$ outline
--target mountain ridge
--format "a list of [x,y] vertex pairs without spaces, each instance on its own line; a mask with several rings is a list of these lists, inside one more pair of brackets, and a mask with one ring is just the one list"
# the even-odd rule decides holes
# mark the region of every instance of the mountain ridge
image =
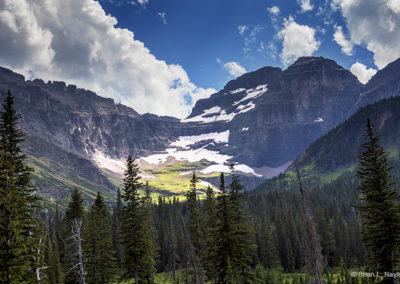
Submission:
[[[203,175],[204,187],[218,171],[228,172],[227,164],[234,161],[237,169],[247,176],[249,186],[254,186],[255,181],[262,182],[259,177],[269,178],[285,170],[292,160],[306,149],[308,145],[348,118],[353,111],[365,88],[352,73],[332,60],[321,57],[303,57],[284,70],[274,67],[264,67],[241,76],[227,83],[224,88],[207,99],[199,100],[188,117],[184,119],[148,114],[140,114],[130,107],[115,103],[113,99],[98,96],[93,92],[60,82],[45,82],[39,79],[31,81],[8,69],[0,68],[0,98],[4,97],[9,88],[14,93],[17,111],[23,115],[20,127],[29,134],[37,137],[91,163],[94,171],[101,170],[96,178],[85,173],[81,178],[104,191],[111,193],[120,185],[126,157],[130,154],[137,158],[144,175],[158,192],[169,183],[178,180],[179,187],[183,187],[187,179],[185,172],[191,165]],[[171,177],[165,174],[168,168],[175,168]],[[181,173],[173,164],[183,166]],[[29,153],[37,160],[34,149]],[[64,190],[59,187],[53,187],[59,193]],[[51,192],[51,188],[46,188],[44,192]],[[184,187],[179,194],[184,194]]]

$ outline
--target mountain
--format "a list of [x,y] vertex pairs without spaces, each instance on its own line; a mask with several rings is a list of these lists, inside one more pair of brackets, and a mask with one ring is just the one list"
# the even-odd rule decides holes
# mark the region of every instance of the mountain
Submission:
[[[242,173],[242,180],[247,187],[251,188],[284,171],[290,163],[314,141],[345,120],[359,108],[360,96],[372,88],[375,77],[364,87],[352,73],[330,60],[320,57],[302,57],[284,71],[279,68],[267,67],[245,74],[227,83],[224,88],[207,99],[199,100],[188,117],[184,119],[148,114],[141,115],[131,108],[116,103],[111,99],[101,97],[90,91],[60,82],[44,82],[38,79],[31,81],[5,68],[0,68],[0,100],[4,99],[8,89],[14,94],[17,111],[23,115],[20,126],[27,134],[25,149],[28,155],[30,165],[35,169],[34,182],[49,199],[66,199],[71,188],[78,187],[84,192],[85,199],[94,198],[96,191],[101,191],[109,201],[113,200],[116,187],[121,185],[125,159],[130,154],[138,161],[143,177],[148,180],[154,196],[185,196],[191,171],[196,170],[201,178],[200,190],[204,191],[208,185],[215,186],[219,172],[229,172],[229,163],[234,162],[236,170]],[[397,84],[398,80],[385,68],[375,75],[388,84]]]
[[384,68],[380,70],[369,80],[365,86],[363,91],[353,109],[355,110],[359,108],[386,98],[400,95],[400,58],[395,61],[389,64]]
[[230,148],[225,152],[234,156],[235,161],[250,165],[258,169],[259,173],[268,174],[268,169],[275,168],[282,169],[307,147],[310,143],[347,118],[351,109],[358,99],[363,86],[352,73],[338,65],[334,61],[320,57],[299,58],[293,65],[283,71],[278,68],[265,67],[253,72],[245,74],[235,80],[228,83],[223,90],[213,95],[208,99],[198,100],[190,116],[184,121],[199,121],[203,123],[211,123],[217,121],[226,121],[226,126],[230,131],[229,142]]

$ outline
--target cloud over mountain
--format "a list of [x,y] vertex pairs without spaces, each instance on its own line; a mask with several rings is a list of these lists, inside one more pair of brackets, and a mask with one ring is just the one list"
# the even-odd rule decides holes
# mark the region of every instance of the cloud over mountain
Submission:
[[[168,64],[164,61],[157,59],[141,41],[135,40],[133,32],[126,29],[117,28],[117,19],[106,14],[98,2],[93,0],[39,0],[35,1],[21,0],[4,0],[0,5],[0,64],[18,71],[30,77],[38,77],[47,80],[61,80],[81,86],[95,91],[100,95],[113,98],[117,101],[132,107],[141,112],[151,112],[163,115],[186,116],[196,100],[207,97],[216,90],[199,88],[191,82],[186,72],[179,64]],[[143,5],[149,1],[138,1]],[[188,105],[188,101],[193,103]]]
[[352,0],[333,0],[332,6],[334,10],[340,10],[346,21],[350,36],[352,41],[359,45],[365,45],[367,49],[374,53],[374,63],[380,69],[384,67],[390,62],[400,57],[400,51],[399,47],[400,37],[400,1],[396,0],[364,0],[360,1]]

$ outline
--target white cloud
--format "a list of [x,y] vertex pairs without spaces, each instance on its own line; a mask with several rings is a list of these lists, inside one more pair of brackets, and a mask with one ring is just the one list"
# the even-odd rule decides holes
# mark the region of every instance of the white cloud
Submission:
[[140,5],[144,6],[150,1],[148,0],[137,0],[139,4],[142,4]]
[[369,81],[372,76],[376,74],[377,71],[375,69],[371,68],[367,68],[364,64],[357,62],[351,66],[350,70],[358,79],[361,83],[365,84]]
[[313,10],[313,5],[311,5],[310,0],[297,0],[298,5],[301,7],[301,12],[305,12]]
[[398,14],[400,13],[400,1],[398,0],[389,0],[387,3],[388,7],[394,12]]
[[239,63],[232,61],[230,62],[228,62],[223,65],[224,69],[228,71],[232,76],[237,77],[238,77],[247,72],[245,68],[242,67]]
[[283,44],[282,50],[280,56],[283,63],[287,65],[295,60],[299,57],[304,56],[310,56],[316,51],[317,51],[321,43],[315,39],[315,29],[305,25],[301,25],[295,22],[293,18],[289,16],[289,19],[285,19],[283,29],[278,33],[278,37],[283,40]]
[[244,25],[239,25],[238,27],[238,31],[240,35],[243,35],[246,30],[248,30],[248,26]]
[[[196,100],[207,97],[216,90],[199,88],[192,83],[184,69],[180,65],[168,64],[164,61],[157,59],[143,43],[134,39],[134,34],[129,30],[116,27],[117,21],[113,16],[106,15],[100,4],[93,0],[38,0],[34,1],[26,0],[2,0],[0,4],[0,65],[11,68],[28,76],[33,73],[35,77],[41,78],[45,80],[62,80],[92,90],[105,97],[112,97],[117,101],[132,107],[139,112],[150,112],[162,115],[186,116]],[[191,105],[187,105],[187,96],[191,97]],[[141,1],[142,5],[149,1]]]
[[162,22],[166,25],[167,24],[166,17],[166,13],[164,12],[159,12],[158,14],[161,18]]
[[365,45],[367,49],[374,53],[374,63],[379,68],[383,68],[389,63],[400,57],[400,51],[399,47],[400,37],[400,0],[334,0],[332,4],[332,9],[341,11],[346,21],[351,40],[356,44],[361,45]]
[[343,33],[342,27],[340,26],[336,26],[335,24],[335,29],[334,38],[335,42],[339,44],[343,53],[349,56],[353,54],[353,44],[350,40],[346,39],[345,35]]
[[278,15],[280,11],[279,7],[275,6],[271,6],[273,7],[268,8],[268,12],[274,15]]

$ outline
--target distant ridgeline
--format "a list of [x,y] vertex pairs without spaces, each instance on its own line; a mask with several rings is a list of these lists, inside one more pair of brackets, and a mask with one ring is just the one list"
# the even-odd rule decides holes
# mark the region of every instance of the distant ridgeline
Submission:
[[[296,160],[297,165],[301,170],[306,183],[310,186],[320,183],[328,183],[347,172],[354,178],[357,159],[358,154],[361,152],[361,147],[364,141],[365,123],[369,117],[374,124],[381,137],[381,143],[385,150],[393,161],[393,168],[392,173],[395,179],[400,178],[400,163],[399,158],[400,136],[400,97],[392,97],[394,98],[385,99],[362,108],[343,123],[339,125],[311,144]],[[256,187],[254,192],[259,192],[267,190],[280,188],[281,189],[291,186],[297,186],[295,180],[294,167],[292,164],[286,172]]]
[[141,115],[131,108],[72,85],[67,86],[64,82],[44,82],[38,79],[30,81],[8,69],[0,68],[0,100],[4,99],[9,88],[14,93],[16,110],[23,116],[19,125],[27,135],[24,151],[28,154],[28,164],[34,168],[33,181],[49,202],[56,200],[65,205],[73,188],[79,188],[86,203],[94,199],[98,190],[108,202],[115,202],[116,187],[121,187],[126,158],[130,154],[137,160],[144,180],[148,180],[152,198],[161,196],[184,199],[188,186],[191,172],[195,169],[199,178],[199,194],[203,199],[208,185],[217,190],[219,172],[229,173],[229,164],[234,163],[245,188],[249,190],[263,183],[267,179],[279,175],[296,159],[304,174],[322,176],[327,180],[331,180],[345,170],[353,166],[360,143],[364,120],[369,116],[377,125],[385,145],[394,156],[397,152],[396,135],[397,100],[391,100],[362,110],[344,124],[339,125],[365,105],[387,98],[400,95],[400,59],[394,62],[378,72],[366,85],[362,85],[352,73],[331,60],[320,57],[302,57],[286,69],[267,67],[245,74],[227,83],[223,89],[207,98],[197,101],[190,115],[185,119],[147,114]]

